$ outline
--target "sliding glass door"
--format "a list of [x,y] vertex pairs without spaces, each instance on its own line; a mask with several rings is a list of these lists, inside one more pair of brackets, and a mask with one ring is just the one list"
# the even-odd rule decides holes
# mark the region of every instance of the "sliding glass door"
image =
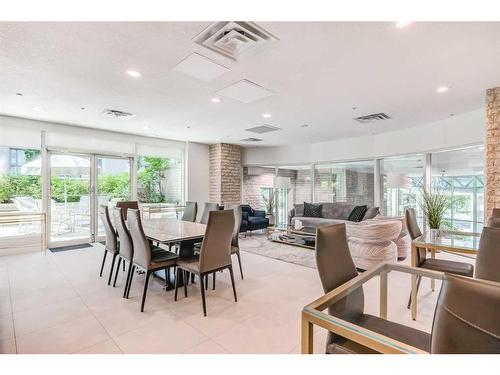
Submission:
[[50,221],[50,236],[49,243],[51,247],[57,247],[95,241],[104,239],[104,229],[98,215],[98,209],[100,205],[106,205],[111,209],[115,206],[117,201],[131,199],[131,159],[99,155],[50,152],[48,157],[50,178],[50,199],[49,203]]
[[93,236],[91,209],[92,176],[91,172],[92,156],[88,155],[64,153],[49,153],[50,191],[49,209],[50,215],[50,246],[59,246],[92,241]]

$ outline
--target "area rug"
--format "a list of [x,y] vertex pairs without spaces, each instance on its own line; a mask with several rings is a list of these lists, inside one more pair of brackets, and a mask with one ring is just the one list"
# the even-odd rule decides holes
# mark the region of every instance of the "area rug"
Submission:
[[279,260],[311,268],[316,268],[315,251],[313,250],[291,245],[283,244],[268,240],[266,235],[254,233],[250,236],[239,238],[240,250]]

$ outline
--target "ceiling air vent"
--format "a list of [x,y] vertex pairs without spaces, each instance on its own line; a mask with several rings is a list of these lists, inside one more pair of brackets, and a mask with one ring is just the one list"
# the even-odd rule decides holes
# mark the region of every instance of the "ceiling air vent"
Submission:
[[277,131],[282,129],[280,128],[268,125],[262,125],[264,126],[259,126],[247,129],[244,129],[247,131],[259,134],[267,133]]
[[260,142],[263,140],[261,139],[250,137],[251,138],[247,138],[240,140],[243,142]]
[[355,118],[355,120],[361,123],[367,123],[376,121],[387,120],[391,118],[391,117],[384,113],[374,113],[376,114],[371,114]]
[[106,109],[102,111],[102,115],[114,118],[131,118],[135,116],[134,114],[117,110],[110,109]]
[[238,60],[242,57],[252,55],[270,43],[279,40],[275,36],[260,27],[253,22],[233,21],[224,21],[222,22],[215,22],[210,25],[203,31],[194,38],[194,42],[200,45],[232,59]]

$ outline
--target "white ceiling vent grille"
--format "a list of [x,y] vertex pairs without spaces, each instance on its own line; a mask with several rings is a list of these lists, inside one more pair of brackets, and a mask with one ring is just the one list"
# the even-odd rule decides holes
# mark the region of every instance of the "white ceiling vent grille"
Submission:
[[102,115],[114,118],[130,118],[135,117],[135,115],[131,113],[121,111],[117,110],[110,109],[106,109],[102,111]]
[[253,22],[233,21],[224,21],[222,22],[214,22],[198,35],[194,38],[194,42],[232,59],[239,60],[240,58],[254,54],[270,43],[279,40],[275,36],[260,27]]
[[261,142],[262,140],[262,139],[250,137],[251,138],[247,138],[240,140],[243,142]]
[[361,123],[368,123],[378,121],[387,120],[391,118],[390,116],[384,113],[374,113],[376,114],[371,114],[355,118],[355,120]]
[[255,133],[260,134],[272,132],[280,130],[283,130],[280,128],[268,125],[261,125],[263,126],[252,127],[254,128],[245,129],[246,131]]

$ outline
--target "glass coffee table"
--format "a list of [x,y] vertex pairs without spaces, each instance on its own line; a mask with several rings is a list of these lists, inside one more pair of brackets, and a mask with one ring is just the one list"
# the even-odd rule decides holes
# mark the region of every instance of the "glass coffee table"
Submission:
[[294,226],[285,224],[280,224],[267,227],[267,238],[272,241],[310,249],[315,249],[316,239],[316,227],[303,227],[300,229],[296,229]]

